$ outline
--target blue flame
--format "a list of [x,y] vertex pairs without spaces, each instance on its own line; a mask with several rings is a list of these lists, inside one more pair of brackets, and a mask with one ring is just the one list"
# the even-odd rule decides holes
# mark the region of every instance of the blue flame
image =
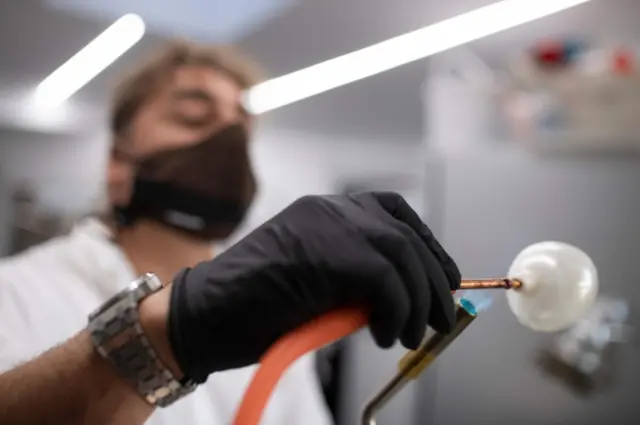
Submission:
[[460,307],[467,311],[467,313],[468,313],[473,316],[477,315],[477,311],[476,308],[472,302],[465,298],[461,298],[459,301]]
[[488,310],[494,302],[494,298],[496,295],[497,290],[474,290],[470,291],[465,291],[462,295],[460,301],[465,300],[473,306],[476,313]]

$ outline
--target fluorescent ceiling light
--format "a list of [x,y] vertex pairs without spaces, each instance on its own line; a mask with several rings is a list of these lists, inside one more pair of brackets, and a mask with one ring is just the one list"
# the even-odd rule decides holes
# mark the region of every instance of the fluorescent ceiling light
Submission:
[[70,97],[95,77],[140,40],[145,33],[145,24],[141,17],[135,14],[127,14],[119,19],[40,83],[36,89],[36,101],[40,104],[51,106],[59,105]]
[[457,16],[423,28],[300,70],[265,82],[255,86],[248,91],[245,98],[248,110],[257,114],[266,112],[397,67],[534,20],[550,15],[580,4],[585,3],[590,0],[505,0]]

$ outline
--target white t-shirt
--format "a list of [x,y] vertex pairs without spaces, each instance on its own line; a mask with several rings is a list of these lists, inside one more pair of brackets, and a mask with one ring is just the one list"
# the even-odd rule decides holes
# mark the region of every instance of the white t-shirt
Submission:
[[[120,249],[110,241],[108,229],[96,220],[90,219],[79,224],[69,235],[57,238],[18,255],[0,261],[0,372],[32,358],[74,335],[86,326],[88,314],[133,280],[135,276],[131,266]],[[156,410],[146,425],[230,425],[244,392],[255,370],[253,366],[214,374],[196,392],[167,408]],[[316,375],[312,356],[306,356],[295,363],[283,376],[264,413],[262,425],[329,425],[331,421]]]

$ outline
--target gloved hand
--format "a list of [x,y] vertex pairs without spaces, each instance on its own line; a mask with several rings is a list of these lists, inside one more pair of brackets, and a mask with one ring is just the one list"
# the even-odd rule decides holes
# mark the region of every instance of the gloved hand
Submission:
[[340,307],[360,305],[370,308],[370,330],[379,347],[389,348],[398,338],[406,348],[415,349],[423,339],[427,324],[440,332],[448,332],[454,324],[454,302],[450,291],[459,288],[461,276],[455,263],[438,243],[429,229],[401,196],[393,193],[363,193],[343,196],[308,196],[298,200],[213,260],[182,271],[174,279],[169,312],[169,336],[171,347],[179,365],[186,376],[201,384],[213,372],[254,364],[279,337],[318,316]]

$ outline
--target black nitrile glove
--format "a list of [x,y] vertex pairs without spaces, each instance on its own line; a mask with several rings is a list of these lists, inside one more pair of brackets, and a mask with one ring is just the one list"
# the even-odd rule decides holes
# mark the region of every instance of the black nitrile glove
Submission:
[[173,284],[169,321],[169,335],[172,348],[181,368],[189,378],[201,383],[213,372],[254,364],[279,337],[318,316],[341,307],[362,305],[370,309],[370,329],[378,345],[387,349],[399,338],[404,346],[415,350],[421,341],[428,325],[441,332],[448,332],[454,324],[454,302],[450,291],[459,288],[461,278],[457,266],[435,239],[432,233],[400,195],[393,193],[363,193],[343,196],[308,196],[298,200],[216,258],[179,273]]

